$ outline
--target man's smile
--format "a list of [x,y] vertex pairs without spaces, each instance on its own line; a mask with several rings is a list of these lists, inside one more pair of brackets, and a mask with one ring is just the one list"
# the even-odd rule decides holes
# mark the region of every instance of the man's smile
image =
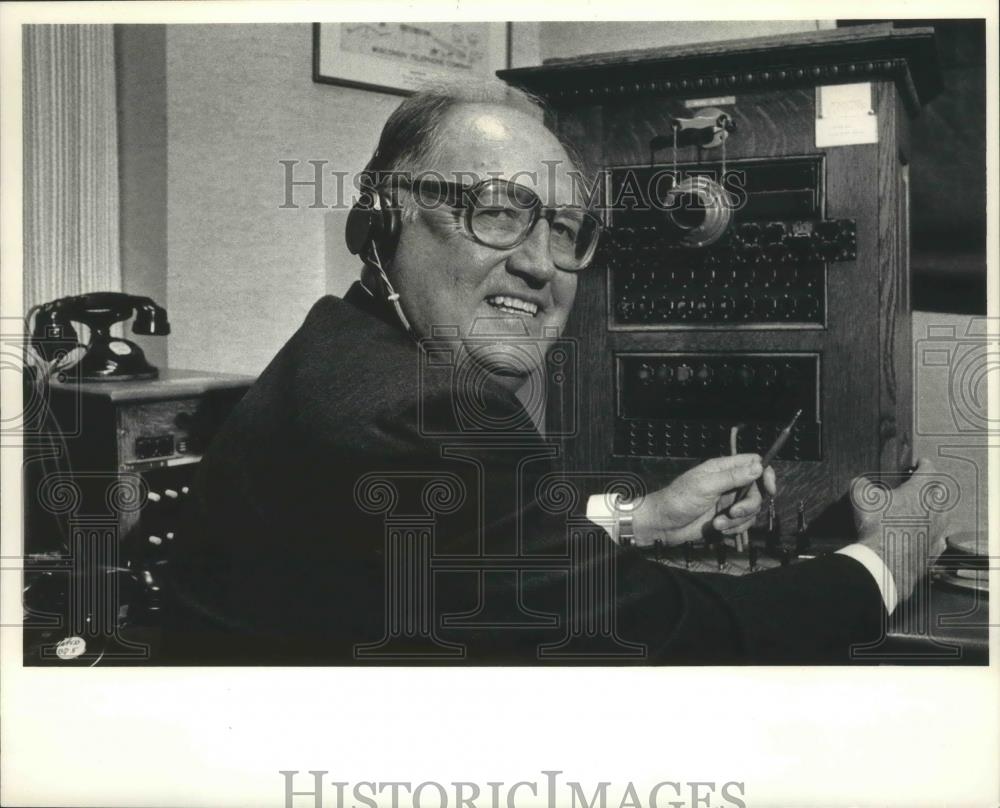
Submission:
[[536,302],[530,301],[517,296],[507,295],[491,295],[484,298],[488,304],[502,312],[522,316],[534,317],[538,312],[540,307]]

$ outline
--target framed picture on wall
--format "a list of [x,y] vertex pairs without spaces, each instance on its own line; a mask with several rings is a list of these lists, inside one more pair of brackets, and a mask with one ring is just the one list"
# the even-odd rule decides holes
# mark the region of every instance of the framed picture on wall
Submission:
[[487,78],[497,70],[509,67],[510,23],[500,22],[360,22],[356,23],[315,23],[313,34],[313,81],[407,95],[423,86],[468,78]]

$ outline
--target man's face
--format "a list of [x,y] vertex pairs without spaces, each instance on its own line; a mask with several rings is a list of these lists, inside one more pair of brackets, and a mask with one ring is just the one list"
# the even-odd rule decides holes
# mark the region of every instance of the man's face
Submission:
[[[485,364],[497,379],[515,390],[537,369],[547,347],[546,340],[562,332],[576,293],[577,275],[556,268],[548,251],[549,223],[541,219],[524,242],[507,250],[478,244],[465,230],[461,211],[446,204],[434,207],[418,206],[412,218],[405,216],[391,275],[406,315],[418,337],[431,337],[436,326],[453,327],[469,352]],[[485,105],[464,105],[453,111],[443,127],[441,148],[432,165],[423,166],[417,171],[436,172],[447,180],[469,185],[478,180],[499,177],[524,185],[536,192],[546,206],[573,204],[575,186],[570,177],[571,166],[562,146],[538,121],[516,110]]]

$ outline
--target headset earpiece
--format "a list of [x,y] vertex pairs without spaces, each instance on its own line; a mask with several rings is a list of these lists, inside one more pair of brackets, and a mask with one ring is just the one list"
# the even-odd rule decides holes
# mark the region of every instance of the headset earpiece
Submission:
[[356,255],[365,250],[372,236],[375,216],[375,196],[371,193],[365,190],[351,209],[348,215],[345,231],[345,238],[349,251]]
[[345,230],[345,238],[349,251],[353,254],[360,254],[364,260],[370,260],[372,252],[371,245],[375,246],[379,258],[386,264],[390,261],[395,251],[398,240],[400,225],[399,211],[380,191],[364,190],[349,213]]
[[[386,273],[386,267],[392,259],[398,242],[401,216],[394,203],[378,190],[365,189],[349,213],[345,230],[345,237],[348,248],[352,254],[360,254],[366,265],[365,271],[376,270],[388,301],[392,305],[404,329],[408,332],[413,331],[400,303],[400,296],[393,287]],[[370,294],[376,294],[366,286]]]

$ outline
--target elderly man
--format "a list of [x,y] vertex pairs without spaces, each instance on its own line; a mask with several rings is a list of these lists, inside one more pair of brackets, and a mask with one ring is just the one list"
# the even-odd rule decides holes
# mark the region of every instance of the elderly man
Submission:
[[[582,206],[572,158],[525,95],[492,86],[476,92],[427,92],[406,99],[388,120],[365,174],[364,194],[348,220],[347,244],[364,261],[363,277],[343,298],[323,297],[239,405],[201,464],[194,539],[175,570],[179,602],[176,638],[193,661],[346,663],[358,660],[519,664],[558,660],[674,663],[848,661],[851,644],[877,640],[885,612],[912,590],[926,559],[911,569],[881,547],[880,524],[859,519],[861,541],[837,554],[744,578],[683,573],[648,560],[632,547],[739,532],[753,522],[761,505],[760,487],[774,493],[775,477],[756,454],[710,459],[661,489],[638,497],[580,497],[575,507],[554,507],[545,485],[564,479],[552,471],[557,449],[541,436],[529,416],[537,401],[527,394],[573,305],[578,275],[591,262],[601,223]],[[903,506],[917,495],[904,483],[895,499]],[[757,480],[744,500],[735,503],[731,492]],[[938,552],[943,525],[935,524],[932,552]]]

